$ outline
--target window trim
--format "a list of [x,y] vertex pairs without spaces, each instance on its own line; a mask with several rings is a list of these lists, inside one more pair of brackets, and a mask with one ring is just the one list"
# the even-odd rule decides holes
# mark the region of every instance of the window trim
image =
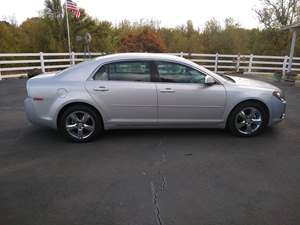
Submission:
[[215,79],[216,83],[216,85],[223,85],[221,81],[214,76],[213,76],[202,70],[194,66],[183,62],[179,62],[174,60],[170,60],[163,59],[159,60],[153,60],[153,62],[156,68],[157,74],[157,81],[153,81],[157,83],[168,84],[197,84],[201,85],[201,83],[173,83],[175,82],[170,83],[166,82],[162,82],[159,80],[159,76],[156,64],[156,62],[166,62],[173,63],[188,67],[200,72]]
[[[217,86],[218,85],[222,85],[224,84],[220,81],[214,76],[212,76],[206,72],[201,70],[198,68],[194,66],[183,62],[179,62],[175,60],[161,59],[160,60],[154,59],[142,58],[140,59],[117,59],[105,62],[101,62],[93,71],[86,81],[102,81],[100,80],[95,80],[94,77],[96,72],[103,66],[111,63],[127,61],[143,61],[150,62],[150,72],[151,78],[149,82],[144,82],[147,83],[152,83],[150,82],[169,84],[192,84],[190,83],[174,83],[160,82],[156,64],[157,61],[167,62],[174,63],[189,67],[202,73],[208,76],[209,76],[213,77],[216,81]],[[126,81],[129,82],[138,82],[136,81]],[[105,80],[108,81],[110,80]]]
[[[148,83],[153,82],[154,78],[154,66],[153,60],[141,59],[126,59],[122,60],[115,60],[103,63],[98,66],[97,67],[93,72],[90,77],[89,80],[95,81],[99,81],[122,82],[137,82],[137,83],[141,82]],[[118,63],[125,63],[127,62],[144,62],[149,63],[149,70],[150,80],[148,81],[139,81],[115,80],[95,80],[95,76],[98,71],[104,66],[107,66],[111,64]]]
[[[199,69],[187,64],[180,62],[168,60],[154,60],[153,62],[155,67],[156,79],[157,81],[154,82],[165,84],[194,84],[205,85],[201,83],[197,83],[181,82],[183,83],[175,82],[164,82],[160,80],[160,77],[158,69],[157,63],[161,62],[166,63],[176,64],[182,66],[186,67],[193,70],[198,71],[200,73],[204,74],[206,76],[210,76],[210,75],[200,70]],[[220,82],[216,79],[213,77],[216,81],[217,84],[220,84]]]

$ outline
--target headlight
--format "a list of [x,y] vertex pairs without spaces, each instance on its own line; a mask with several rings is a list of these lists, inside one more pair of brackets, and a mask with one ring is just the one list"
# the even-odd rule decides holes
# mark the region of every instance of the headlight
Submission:
[[279,91],[274,91],[273,94],[274,98],[275,97],[282,102],[283,102],[287,101],[285,100],[285,96],[283,95],[284,94]]

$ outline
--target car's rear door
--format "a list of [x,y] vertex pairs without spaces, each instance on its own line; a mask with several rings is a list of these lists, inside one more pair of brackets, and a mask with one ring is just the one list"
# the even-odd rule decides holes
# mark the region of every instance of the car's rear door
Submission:
[[108,118],[108,122],[114,125],[140,125],[142,126],[153,125],[157,123],[157,97],[156,86],[151,80],[151,61],[136,60],[132,61],[122,61],[110,63],[102,66],[95,74],[93,78],[86,83],[86,87],[88,91],[105,113]]
[[202,125],[209,126],[223,121],[223,116],[225,104],[225,90],[223,85],[217,83],[214,85],[204,85],[206,74],[200,71],[178,63],[162,61],[156,61],[156,72],[158,75],[157,89],[158,95],[158,120],[160,125],[169,124],[193,126],[193,125],[197,126]]

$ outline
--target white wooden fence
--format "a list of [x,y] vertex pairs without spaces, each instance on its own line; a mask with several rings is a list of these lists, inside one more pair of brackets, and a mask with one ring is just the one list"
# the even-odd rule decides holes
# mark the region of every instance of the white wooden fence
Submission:
[[[190,54],[180,52],[182,53],[166,53],[187,58],[215,72],[223,73],[226,72],[252,73],[263,74],[278,72],[285,74],[289,60],[289,56],[277,56],[247,55],[235,55],[213,54],[200,54],[194,53]],[[0,78],[7,78],[27,76],[28,72],[33,69],[40,69],[42,72],[46,72],[56,70],[60,70],[82,61],[89,59],[89,57],[94,57],[104,55],[104,53],[90,53],[89,56],[84,53],[78,53],[72,52],[71,56],[67,53],[45,53],[42,52],[38,53],[0,53]],[[300,57],[294,57],[293,60],[292,71],[296,72],[300,72]]]

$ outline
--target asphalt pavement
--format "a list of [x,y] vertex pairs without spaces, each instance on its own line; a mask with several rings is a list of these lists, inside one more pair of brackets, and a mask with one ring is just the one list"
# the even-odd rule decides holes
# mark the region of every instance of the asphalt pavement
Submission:
[[[234,137],[222,130],[190,130],[186,129],[176,130],[126,130],[105,132],[103,136],[91,143],[79,144],[68,142],[58,133],[53,130],[33,126],[27,120],[24,113],[23,102],[26,95],[25,80],[20,79],[0,80],[0,224],[7,225],[155,225],[294,225],[300,224],[300,89],[285,83],[276,84],[285,90],[288,101],[286,120],[257,137],[247,139]],[[254,76],[255,79],[266,79]]]

